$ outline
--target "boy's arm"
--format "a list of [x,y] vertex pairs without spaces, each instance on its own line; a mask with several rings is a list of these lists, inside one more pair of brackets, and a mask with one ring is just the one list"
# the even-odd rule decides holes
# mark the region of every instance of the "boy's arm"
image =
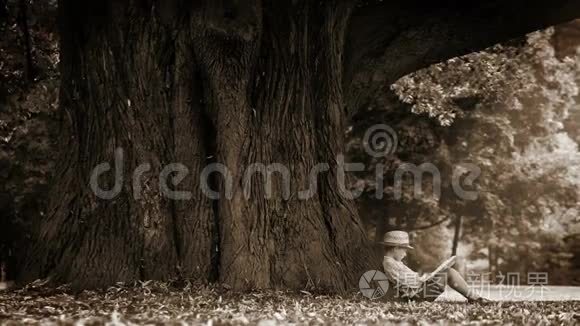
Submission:
[[387,277],[390,281],[394,282],[396,286],[404,286],[412,288],[418,288],[421,282],[418,274],[402,263],[389,263],[386,259],[383,263],[383,268]]

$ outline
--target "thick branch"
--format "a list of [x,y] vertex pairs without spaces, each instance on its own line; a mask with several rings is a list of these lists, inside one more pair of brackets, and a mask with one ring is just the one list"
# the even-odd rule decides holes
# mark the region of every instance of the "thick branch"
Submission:
[[573,0],[558,0],[550,1],[524,0],[482,1],[477,4],[471,2],[454,0],[440,1],[436,4],[428,4],[418,0],[405,1],[386,1],[370,6],[359,7],[352,17],[347,39],[345,74],[345,85],[349,110],[356,110],[383,88],[405,75],[437,62],[483,49],[492,45],[525,35],[530,32],[580,17],[580,2]]

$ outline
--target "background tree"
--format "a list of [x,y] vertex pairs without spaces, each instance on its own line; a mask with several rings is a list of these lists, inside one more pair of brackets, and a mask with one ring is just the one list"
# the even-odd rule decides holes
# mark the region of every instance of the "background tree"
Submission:
[[31,55],[35,69],[35,78],[31,81],[25,73],[27,62],[25,36],[18,22],[21,7],[18,1],[0,1],[0,13],[5,15],[0,21],[0,48],[2,59],[0,66],[0,269],[5,271],[4,277],[11,280],[16,278],[16,257],[22,253],[16,242],[28,240],[28,228],[34,216],[40,216],[46,212],[46,202],[49,181],[55,166],[55,151],[59,148],[56,143],[59,127],[57,110],[59,78],[57,69],[58,57],[58,47],[56,33],[56,1],[36,1],[29,4],[28,24],[30,35]]
[[[362,134],[374,123],[389,123],[397,131],[404,146],[385,158],[378,159],[381,163],[397,161],[385,174],[390,176],[404,161],[416,164],[431,163],[438,167],[443,181],[441,197],[429,205],[429,196],[417,196],[410,188],[402,199],[387,198],[378,200],[373,198],[377,187],[374,173],[362,174],[357,183],[362,185],[366,195],[362,205],[370,201],[367,223],[372,228],[386,222],[390,228],[422,229],[421,225],[438,227],[432,232],[437,235],[446,234],[440,227],[440,221],[454,229],[446,238],[454,240],[450,248],[430,239],[426,244],[431,244],[431,257],[426,257],[419,249],[413,258],[423,266],[430,266],[453,252],[461,239],[472,248],[472,261],[478,258],[477,252],[483,252],[492,274],[512,272],[549,271],[555,283],[570,282],[571,278],[567,271],[574,250],[563,242],[574,230],[574,219],[579,195],[578,170],[578,151],[573,134],[566,126],[576,118],[579,70],[576,58],[557,58],[551,43],[553,30],[529,35],[527,42],[513,42],[438,64],[404,77],[392,86],[400,101],[389,95],[374,102],[368,109],[375,114],[361,115],[361,122],[355,121],[349,148],[352,157],[358,160],[364,153],[358,144],[362,142]],[[451,184],[452,172],[466,162],[479,166],[482,171],[476,186],[478,197],[476,201],[462,200],[453,190]],[[448,127],[442,128],[424,123],[421,118],[413,119],[411,111],[430,118]],[[421,239],[433,238],[422,232]],[[520,260],[522,256],[531,257],[524,263]],[[428,189],[432,184],[424,182],[423,187]],[[430,144],[426,149],[417,144]],[[400,216],[396,221],[391,216]]]

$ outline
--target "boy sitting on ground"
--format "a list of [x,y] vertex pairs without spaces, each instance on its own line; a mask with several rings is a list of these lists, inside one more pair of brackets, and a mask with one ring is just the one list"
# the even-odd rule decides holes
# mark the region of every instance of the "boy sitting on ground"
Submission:
[[[435,275],[431,274],[425,278],[420,277],[417,273],[404,264],[402,260],[407,254],[407,250],[414,248],[409,245],[409,236],[407,232],[401,231],[390,231],[385,234],[382,244],[385,245],[385,252],[383,262],[383,269],[390,283],[395,288],[397,299],[408,300],[433,301],[445,291],[445,285],[448,285],[466,298],[470,302],[488,302],[489,300],[482,297],[470,289],[468,285],[459,272],[449,266],[442,266]],[[447,262],[452,263],[454,259]]]

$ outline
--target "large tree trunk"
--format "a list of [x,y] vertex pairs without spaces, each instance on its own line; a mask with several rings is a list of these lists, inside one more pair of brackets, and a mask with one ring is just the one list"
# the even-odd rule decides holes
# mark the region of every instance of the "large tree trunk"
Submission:
[[[205,163],[208,128],[200,102],[203,98],[199,79],[192,64],[186,35],[177,32],[178,26],[162,20],[158,13],[134,4],[124,4],[114,1],[92,2],[88,5],[66,0],[60,2],[62,79],[61,104],[71,125],[63,144],[64,151],[51,194],[50,209],[32,232],[32,242],[20,275],[25,280],[49,276],[58,282],[71,282],[81,287],[92,287],[140,279],[169,279],[178,276],[208,279],[211,273],[212,242],[214,227],[212,202],[200,192],[198,178]],[[179,161],[190,169],[189,176],[179,184],[193,193],[190,201],[172,201],[161,193],[158,179],[164,166]],[[113,189],[116,168],[121,171],[123,178],[115,181],[121,183],[122,191],[113,199],[99,199],[89,186],[91,174],[95,167],[104,162],[111,162],[112,170],[99,180],[102,188]],[[133,173],[141,163],[150,163],[150,171],[143,174],[138,183],[133,181]],[[115,149],[123,149],[123,159],[113,163]]]
[[[264,4],[263,14],[256,6],[220,3],[199,7],[179,7],[171,2],[149,6],[141,2],[94,2],[89,9],[73,0],[63,0],[60,6],[62,17],[62,84],[61,105],[71,120],[70,136],[51,195],[51,212],[37,223],[21,276],[24,280],[45,277],[86,288],[141,279],[168,279],[178,277],[206,280],[216,279],[237,289],[284,287],[299,289],[307,287],[333,291],[356,287],[358,276],[374,262],[354,204],[337,186],[339,156],[343,150],[344,112],[341,84],[343,40],[351,8],[345,5],[289,1]],[[192,192],[189,200],[171,200],[159,187],[158,177],[169,163],[182,163],[190,172],[177,188]],[[123,171],[122,191],[112,199],[98,198],[89,186],[91,171],[101,162],[111,162],[112,170],[99,179],[102,188],[113,189],[115,165]],[[248,169],[258,163],[273,167],[276,162],[289,170],[287,180],[274,173],[271,190],[258,172],[253,178],[245,178]],[[209,185],[219,192],[219,200],[202,192],[202,169],[209,163],[220,163],[232,178],[211,174]],[[133,172],[144,162],[152,167],[134,185]],[[123,148],[123,164],[112,162],[117,148]],[[313,174],[318,163],[329,164],[329,171]],[[306,199],[299,192],[312,188],[311,182],[318,188]]]
[[[196,49],[208,77],[209,110],[217,130],[217,159],[232,171],[233,186],[231,199],[219,201],[218,212],[221,240],[220,280],[237,288],[283,286],[297,289],[308,285],[324,289],[344,289],[356,285],[355,277],[362,271],[368,259],[365,235],[352,201],[347,199],[337,190],[337,159],[343,149],[344,113],[341,84],[343,39],[350,9],[343,5],[305,3],[280,2],[265,4],[263,18],[248,12],[245,21],[257,20],[264,27],[260,35],[236,35],[234,43],[210,28],[204,30]],[[283,182],[278,174],[271,190],[267,189],[262,178],[244,179],[245,172],[255,163],[267,165],[280,164],[289,169],[289,179]],[[310,174],[318,163],[328,163],[329,171],[316,176],[317,191],[308,199],[300,198],[299,191],[310,189]],[[232,58],[231,53],[240,54],[243,60]],[[245,196],[244,189],[250,189],[249,198]],[[285,195],[285,186],[290,188]]]

